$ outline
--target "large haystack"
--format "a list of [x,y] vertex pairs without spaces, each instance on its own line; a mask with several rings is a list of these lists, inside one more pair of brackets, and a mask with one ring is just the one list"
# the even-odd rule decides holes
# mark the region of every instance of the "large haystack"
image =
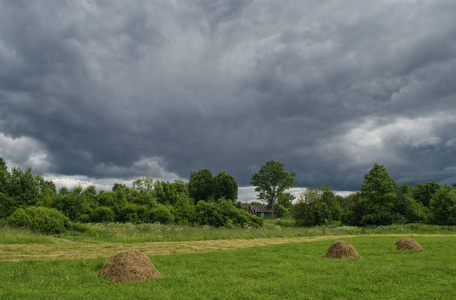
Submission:
[[338,241],[336,242],[335,242],[329,247],[327,252],[325,256],[327,258],[359,258],[360,256],[356,250],[350,243],[343,241]]
[[154,266],[149,258],[137,250],[127,250],[118,253],[110,257],[106,262],[98,274],[98,276],[109,279],[116,282],[122,281],[137,282],[142,282],[155,277],[163,277]]
[[408,238],[402,238],[394,244],[397,246],[396,249],[407,250],[421,250],[422,248],[414,239]]

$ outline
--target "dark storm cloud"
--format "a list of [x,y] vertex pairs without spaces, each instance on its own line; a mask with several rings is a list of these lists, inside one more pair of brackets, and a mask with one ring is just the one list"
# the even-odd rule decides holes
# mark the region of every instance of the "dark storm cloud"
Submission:
[[374,162],[384,164],[395,180],[413,183],[435,180],[444,183],[456,182],[455,147],[456,84],[456,22],[453,15],[456,5],[453,1],[292,1],[135,1],[127,3],[120,1],[0,1],[0,108],[1,156],[17,164],[33,163],[41,172],[64,175],[83,175],[95,178],[129,178],[149,175],[155,178],[188,177],[191,170],[208,168],[215,173],[224,170],[234,175],[240,185],[248,185],[250,176],[268,159],[280,160],[297,173],[301,186],[320,186],[328,184],[337,189],[357,189]]

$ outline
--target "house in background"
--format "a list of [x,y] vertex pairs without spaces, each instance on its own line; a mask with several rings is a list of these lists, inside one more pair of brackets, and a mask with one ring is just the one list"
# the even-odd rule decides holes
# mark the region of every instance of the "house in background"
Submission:
[[265,205],[260,205],[254,204],[256,205],[247,204],[249,205],[242,205],[246,208],[245,209],[249,214],[254,215],[263,219],[272,219],[272,212],[269,208],[268,210]]

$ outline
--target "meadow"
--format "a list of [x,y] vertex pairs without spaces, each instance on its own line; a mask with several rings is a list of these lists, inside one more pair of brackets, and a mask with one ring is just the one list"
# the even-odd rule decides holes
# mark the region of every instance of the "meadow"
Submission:
[[[81,233],[55,236],[46,236],[20,229],[2,228],[0,235],[0,249],[4,256],[0,256],[0,299],[104,299],[108,298],[123,299],[384,299],[452,299],[456,297],[456,240],[454,227],[430,227],[426,225],[402,225],[372,228],[317,227],[313,228],[296,228],[279,225],[275,222],[268,222],[264,229],[256,231],[246,229],[181,228],[149,227],[130,225],[94,225],[91,229]],[[146,244],[153,248],[163,245],[176,248],[180,245],[187,245],[191,251],[174,252],[149,256],[156,267],[164,276],[144,283],[115,283],[98,278],[97,274],[109,256],[108,251],[115,251],[119,248],[108,248],[107,252],[101,251],[107,244],[120,247],[140,248]],[[91,247],[100,249],[97,257],[87,258],[82,251],[70,259],[53,255],[39,259],[24,259],[21,255],[27,245],[34,252],[67,246],[71,249]],[[353,245],[361,255],[361,259],[329,259],[323,257],[331,243],[342,238]],[[423,247],[423,251],[408,251],[396,250],[394,244],[401,237],[412,237]],[[245,247],[234,246],[249,242],[264,241]],[[195,245],[210,245],[200,251]],[[188,235],[179,236],[178,232],[187,231]],[[284,244],[272,244],[282,239]],[[177,234],[163,234],[166,230]],[[5,254],[11,249],[9,259]]]

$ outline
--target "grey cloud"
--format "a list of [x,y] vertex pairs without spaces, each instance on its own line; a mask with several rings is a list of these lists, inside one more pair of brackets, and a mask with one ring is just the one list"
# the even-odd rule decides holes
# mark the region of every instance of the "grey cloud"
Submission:
[[[202,1],[135,1],[127,4],[121,1],[40,2],[0,1],[2,8],[0,15],[0,130],[7,137],[27,137],[40,144],[48,162],[47,172],[64,175],[83,175],[92,178],[126,178],[146,176],[187,178],[192,170],[203,168],[232,173],[241,185],[248,185],[250,177],[266,159],[281,160],[298,174],[301,186],[319,186],[326,184],[345,190],[359,187],[363,175],[375,162],[384,163],[394,178],[414,183],[431,180],[450,181],[454,178],[454,152],[450,146],[454,130],[455,102],[456,43],[454,39],[456,22],[450,13],[456,9],[452,1],[427,2],[353,1],[346,2],[330,1]],[[430,130],[427,137],[436,144],[420,144],[415,132],[401,127],[404,122],[417,126],[422,118],[429,120],[444,118],[442,122],[429,122]],[[15,158],[17,163],[27,163],[26,158]]]

